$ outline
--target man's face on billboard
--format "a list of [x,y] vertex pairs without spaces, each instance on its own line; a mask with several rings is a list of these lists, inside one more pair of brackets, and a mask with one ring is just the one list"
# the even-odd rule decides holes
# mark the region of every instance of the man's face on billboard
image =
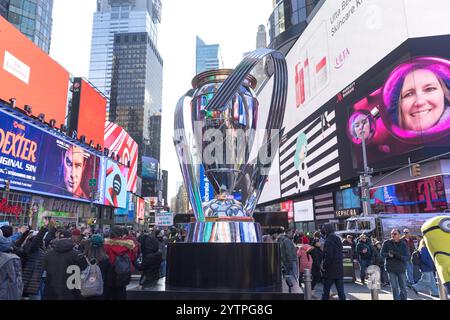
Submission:
[[70,147],[65,153],[63,163],[64,161],[64,182],[66,187],[69,192],[74,193],[78,190],[81,181],[84,168],[84,164],[83,149],[76,147]]

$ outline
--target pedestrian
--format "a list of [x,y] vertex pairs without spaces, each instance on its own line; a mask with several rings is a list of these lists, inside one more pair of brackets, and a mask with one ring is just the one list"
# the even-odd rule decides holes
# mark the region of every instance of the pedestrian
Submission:
[[89,300],[108,300],[112,299],[112,294],[111,289],[113,286],[114,276],[113,272],[113,267],[106,252],[104,248],[104,239],[102,235],[98,234],[93,234],[87,243],[86,241],[85,247],[84,256],[91,264],[97,264],[99,267],[101,272],[103,283],[103,294],[99,296],[91,297],[85,299]]
[[305,269],[309,269],[311,272],[313,262],[312,257],[308,254],[310,250],[312,250],[314,247],[308,244],[304,244],[300,245],[297,251],[298,260],[299,266],[299,285],[301,285],[303,281],[303,275],[305,271]]
[[373,252],[371,243],[368,239],[367,235],[366,234],[362,234],[360,238],[360,240],[356,248],[357,255],[359,264],[360,264],[360,279],[362,284],[364,285],[365,283],[366,273],[366,269],[372,264],[373,256]]
[[432,258],[427,248],[424,240],[422,239],[420,243],[418,248],[420,261],[420,270],[422,274],[421,278],[417,283],[412,285],[413,289],[417,296],[419,291],[427,293],[434,297],[439,297],[439,291],[436,283],[435,274],[435,266]]
[[406,268],[408,285],[411,287],[411,285],[415,283],[414,276],[414,269],[411,261],[411,257],[415,250],[415,247],[414,242],[409,229],[405,228],[403,231],[403,235],[401,239],[403,241],[404,241],[407,247],[408,251],[408,259],[406,262]]
[[309,240],[307,236],[306,237],[303,231],[300,231],[298,234],[299,238],[298,243],[301,244],[309,244],[310,241]]
[[39,231],[28,232],[23,234],[20,239],[16,241],[15,246],[20,248],[22,263],[23,293],[24,297],[27,297],[32,300],[41,300],[43,293],[45,281],[45,276],[43,263],[44,261],[44,257],[51,242],[54,238],[56,231],[53,219],[43,218],[44,224]]
[[265,235],[262,237],[262,241],[268,243],[272,243],[274,242],[272,236],[270,235]]
[[[420,256],[419,249],[416,249],[411,256],[411,262],[413,266],[413,274],[414,282],[417,283],[421,277],[420,264]],[[423,238],[423,236],[419,235],[415,237],[418,244],[420,244],[420,243]]]
[[154,285],[159,281],[162,261],[162,253],[160,249],[160,243],[156,237],[149,234],[145,234],[139,239],[140,243],[142,256],[142,264],[141,268],[143,272],[140,281],[140,285],[145,288]]
[[159,245],[159,250],[161,253],[162,259],[160,267],[160,278],[162,278],[166,276],[166,268],[167,248],[167,239],[164,234],[164,231],[158,228],[155,232],[155,236],[158,241]]
[[113,226],[110,230],[109,234],[110,238],[105,240],[104,248],[108,256],[113,267],[113,277],[112,286],[108,289],[111,293],[111,299],[116,300],[126,300],[126,287],[129,283],[131,279],[132,266],[134,262],[134,253],[135,243],[131,240],[127,240],[123,239],[124,233],[123,229],[119,226]]
[[281,255],[282,265],[284,269],[285,276],[291,276],[295,278],[295,281],[298,281],[299,277],[299,270],[297,253],[297,249],[293,241],[293,230],[289,229],[285,232],[280,227],[278,241],[280,243],[281,251]]
[[382,257],[385,258],[385,268],[388,274],[389,280],[392,290],[394,300],[407,300],[406,262],[409,258],[409,253],[405,241],[401,241],[400,232],[397,228],[391,231],[391,239],[384,241],[381,252]]
[[[5,252],[0,249],[0,300],[21,300],[23,291],[22,272],[21,260],[16,254],[10,253]],[[3,233],[0,229],[0,238],[4,238]]]
[[334,234],[334,229],[332,224],[327,223],[322,227],[322,232],[326,237],[324,245],[322,268],[324,284],[323,291],[322,300],[329,300],[331,287],[334,283],[335,284],[338,294],[340,300],[346,300],[344,289],[343,274],[344,276],[343,263],[343,246],[339,237]]
[[374,246],[373,249],[373,264],[378,266],[380,269],[380,279],[382,286],[387,286],[388,284],[388,280],[384,264],[385,264],[385,260],[382,256],[381,254],[382,244],[380,241],[376,241]]
[[8,237],[4,236],[3,230],[3,226],[1,229],[0,227],[0,252],[7,253],[11,253],[13,250],[13,244],[10,236]]
[[[322,248],[320,241],[318,239],[314,239],[313,242],[312,249],[307,252],[311,256],[312,260],[311,272],[312,278],[311,287],[313,291],[316,285],[316,284],[322,282],[321,268],[321,264],[323,259],[323,255]],[[314,297],[314,292],[313,295]]]
[[71,230],[71,236],[72,240],[74,243],[74,249],[80,252],[84,252],[84,244],[83,240],[84,240],[81,230],[80,230],[76,228]]
[[81,297],[78,289],[68,287],[68,279],[71,275],[69,267],[74,266],[78,266],[82,270],[87,267],[86,261],[80,256],[78,251],[74,249],[75,244],[72,238],[72,232],[65,231],[60,235],[60,239],[55,239],[54,248],[45,254],[43,262],[43,267],[46,272],[45,284],[43,298],[45,300],[76,300]]

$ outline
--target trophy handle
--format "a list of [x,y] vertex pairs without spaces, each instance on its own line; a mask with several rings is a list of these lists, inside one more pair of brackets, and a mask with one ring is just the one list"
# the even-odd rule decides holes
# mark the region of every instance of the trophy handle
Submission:
[[[273,86],[272,95],[268,117],[266,125],[266,131],[264,135],[266,143],[262,146],[265,147],[279,143],[280,131],[284,117],[287,95],[287,87],[288,81],[286,61],[282,53],[278,51],[265,48],[260,48],[247,55],[237,67],[231,75],[226,79],[205,109],[209,111],[224,111],[228,102],[239,89],[239,87],[255,66],[267,56],[273,66],[274,85]],[[257,157],[255,164],[246,163],[245,169],[253,166],[251,182],[247,189],[247,199],[245,199],[244,210],[250,215],[255,208],[262,191],[267,175],[261,170],[268,165],[261,162],[261,158]],[[270,164],[276,154],[270,154]],[[276,134],[272,135],[272,130],[276,130]]]
[[191,205],[192,205],[196,221],[204,223],[205,219],[202,207],[202,201],[200,191],[199,175],[196,174],[195,165],[191,151],[192,149],[187,140],[185,127],[184,124],[184,113],[183,107],[185,98],[192,98],[194,90],[189,90],[185,95],[181,97],[177,104],[175,111],[174,128],[175,137],[173,139],[183,177]]

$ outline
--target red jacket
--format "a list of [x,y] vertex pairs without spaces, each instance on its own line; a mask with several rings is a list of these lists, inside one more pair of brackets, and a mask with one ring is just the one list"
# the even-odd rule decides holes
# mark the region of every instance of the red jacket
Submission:
[[134,269],[133,264],[136,259],[135,250],[136,246],[133,240],[127,239],[106,239],[104,247],[112,265],[114,266],[115,264],[116,257],[121,255],[128,254],[131,262],[131,266],[132,272]]

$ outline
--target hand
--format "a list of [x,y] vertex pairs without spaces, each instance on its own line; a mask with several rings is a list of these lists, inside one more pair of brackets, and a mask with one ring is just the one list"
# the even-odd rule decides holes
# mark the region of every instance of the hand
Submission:
[[367,249],[363,249],[362,251],[363,253],[367,253],[368,250]]
[[392,258],[394,257],[394,254],[391,250],[389,253],[389,257]]
[[29,231],[29,227],[27,226],[21,226],[18,231],[18,232],[22,234],[26,232],[28,229]]

